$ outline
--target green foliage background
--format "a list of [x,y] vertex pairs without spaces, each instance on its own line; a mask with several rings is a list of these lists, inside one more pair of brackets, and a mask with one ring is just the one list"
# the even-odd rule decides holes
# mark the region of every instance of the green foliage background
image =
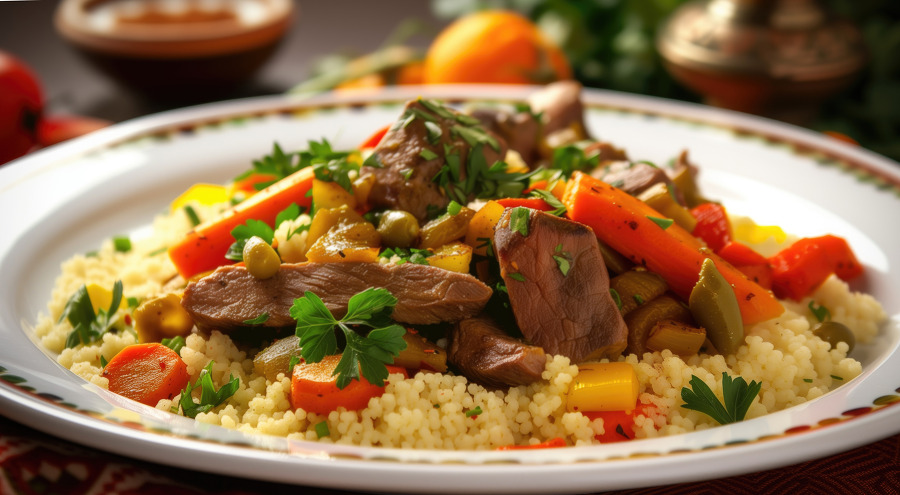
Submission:
[[[654,45],[657,30],[662,21],[685,0],[432,0],[433,11],[440,18],[454,18],[472,11],[488,8],[502,8],[516,10],[531,18],[564,49],[573,65],[576,78],[588,86],[698,102],[700,98],[679,85],[664,70]],[[838,14],[854,21],[862,30],[870,52],[869,64],[857,82],[842,94],[827,103],[816,120],[809,125],[812,129],[838,131],[852,137],[867,148],[900,161],[900,32],[900,2],[893,0],[830,0],[824,4]]]

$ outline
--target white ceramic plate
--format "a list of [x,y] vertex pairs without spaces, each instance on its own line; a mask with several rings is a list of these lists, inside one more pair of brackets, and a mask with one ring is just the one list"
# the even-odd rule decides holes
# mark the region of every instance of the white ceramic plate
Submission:
[[798,235],[836,234],[847,238],[867,268],[867,276],[853,287],[875,294],[891,317],[877,340],[853,352],[864,363],[863,375],[815,401],[758,419],[679,436],[592,447],[503,452],[461,452],[341,447],[244,434],[198,423],[137,404],[90,385],[63,368],[35,344],[31,328],[46,305],[60,263],[74,253],[95,249],[103,238],[140,228],[191,183],[225,181],[248,167],[251,160],[269,152],[274,140],[287,149],[303,148],[307,140],[327,138],[338,148],[349,148],[399,115],[402,102],[420,95],[458,101],[514,101],[526,98],[532,87],[431,87],[389,90],[374,96],[326,96],[303,100],[276,97],[213,104],[141,118],[35,154],[0,168],[0,209],[3,226],[0,247],[0,411],[11,418],[60,437],[135,458],[199,470],[289,483],[393,492],[584,492],[700,480],[768,469],[842,451],[900,432],[900,282],[900,234],[894,227],[900,208],[900,165],[873,154],[800,129],[757,118],[663,100],[596,91],[586,93],[588,126],[595,135],[627,149],[632,158],[664,162],[686,148],[702,170],[701,181],[707,196],[723,199],[733,212],[750,214],[761,224],[777,224]]

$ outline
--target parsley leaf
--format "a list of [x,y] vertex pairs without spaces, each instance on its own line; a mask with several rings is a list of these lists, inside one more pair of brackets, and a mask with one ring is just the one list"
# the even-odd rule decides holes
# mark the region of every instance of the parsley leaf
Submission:
[[294,173],[304,167],[298,162],[299,153],[294,152],[285,153],[275,141],[272,153],[252,162],[252,168],[236,177],[233,181],[238,181],[246,178],[254,174],[260,174],[274,176],[273,180],[259,182],[254,184],[254,189],[260,190],[285,177]]
[[708,415],[721,424],[735,423],[743,420],[752,402],[761,390],[761,382],[752,381],[748,384],[742,377],[733,378],[723,371],[723,391],[724,401],[721,402],[704,381],[693,374],[690,381],[691,389],[684,387],[681,392],[682,400],[686,403],[681,407],[697,411]]
[[66,348],[73,348],[80,344],[86,345],[99,341],[105,333],[112,329],[116,321],[114,317],[120,306],[123,298],[123,285],[120,279],[114,283],[112,292],[113,296],[109,308],[98,308],[95,312],[87,290],[87,286],[83,284],[68,300],[58,321],[62,322],[66,318],[74,328],[67,337],[65,344]]
[[265,323],[269,318],[269,312],[264,312],[260,314],[255,318],[243,321],[244,324],[251,325],[259,325]]
[[396,247],[394,248],[385,248],[379,255],[379,257],[390,260],[396,256],[398,258],[395,264],[401,264],[409,262],[416,264],[429,265],[427,258],[435,254],[431,251],[427,249],[408,248],[410,249]]
[[589,154],[585,153],[585,147],[588,142],[577,143],[559,147],[554,150],[551,162],[550,168],[561,171],[562,175],[566,180],[576,171],[586,171],[595,168],[599,163],[599,151]]
[[814,301],[809,301],[808,307],[813,315],[814,315],[819,323],[824,322],[830,319],[830,312],[825,306],[819,305]]
[[647,218],[655,223],[664,230],[671,226],[675,222],[671,219],[665,218],[660,218],[648,215]]
[[117,236],[113,238],[114,248],[116,252],[126,253],[131,251],[132,245],[130,238],[126,236]]
[[[402,337],[405,333],[405,328],[392,322],[390,316],[398,300],[387,290],[382,288],[370,288],[351,297],[348,303],[347,315],[340,319],[336,319],[317,295],[307,291],[303,297],[295,299],[290,311],[292,317],[297,321],[296,334],[300,339],[301,355],[307,363],[319,362],[326,355],[335,354],[338,350],[335,326],[342,331],[346,343],[340,360],[334,371],[338,388],[343,389],[354,379],[359,379],[360,373],[371,383],[381,386],[389,374],[386,365],[405,348],[406,344]],[[371,328],[365,337],[355,329]]]
[[566,206],[555,196],[549,191],[541,189],[536,189],[531,192],[531,196],[543,199],[550,207],[554,208],[553,210],[546,212],[555,216],[561,216],[565,214],[567,210]]
[[524,237],[527,237],[529,232],[530,214],[530,209],[523,207],[516,207],[511,210],[509,218],[509,229],[514,232],[518,233]]
[[177,354],[180,354],[180,350],[184,347],[186,343],[184,337],[180,336],[176,336],[171,338],[163,338],[161,341],[162,344],[171,349]]
[[[239,379],[230,374],[229,382],[217,390],[212,380],[211,376],[212,368],[214,361],[210,361],[207,365],[201,372],[197,382],[193,384],[189,383],[181,393],[180,403],[181,409],[184,415],[191,418],[195,418],[198,414],[207,412],[223,403],[235,393],[238,389],[240,384]],[[201,395],[199,403],[194,402],[191,393],[197,386],[201,387]]]
[[[226,253],[224,258],[235,261],[243,261],[243,250],[246,243],[250,238],[256,236],[261,238],[271,245],[274,240],[274,234],[279,225],[285,221],[296,219],[304,211],[295,203],[292,204],[277,214],[275,224],[275,228],[273,228],[263,221],[255,219],[249,219],[243,224],[239,225],[232,229],[231,234],[235,240]],[[293,232],[289,234],[288,239],[292,235],[309,228],[307,225],[300,226]]]

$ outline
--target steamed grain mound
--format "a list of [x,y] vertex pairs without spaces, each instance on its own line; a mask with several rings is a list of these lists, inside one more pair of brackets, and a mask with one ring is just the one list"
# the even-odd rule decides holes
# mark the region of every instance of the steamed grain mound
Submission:
[[[541,442],[563,436],[571,446],[597,443],[593,436],[605,431],[602,419],[591,421],[581,414],[565,412],[565,394],[579,368],[560,356],[548,360],[540,382],[503,391],[489,391],[458,376],[421,372],[408,379],[392,374],[382,397],[373,399],[363,411],[337,411],[324,416],[290,408],[290,377],[280,375],[274,382],[253,373],[253,349],[240,349],[225,335],[215,332],[207,334],[194,332],[181,352],[193,382],[208,363],[213,360],[212,377],[218,388],[232,375],[240,379],[239,389],[223,406],[197,416],[198,421],[248,432],[354,445],[438,449],[491,449],[503,445]],[[676,434],[717,426],[709,416],[682,408],[681,391],[695,374],[721,396],[723,372],[762,382],[762,391],[749,410],[747,418],[757,417],[812,400],[861,374],[861,363],[847,356],[847,344],[840,343],[834,348],[812,334],[807,301],[786,304],[786,312],[781,317],[748,328],[744,344],[731,357],[702,355],[682,358],[667,351],[624,356],[619,359],[634,364],[641,383],[641,402],[655,405],[652,415],[636,417],[635,436],[642,438]],[[108,360],[124,347],[138,341],[130,331],[106,334],[100,343],[73,349],[63,349],[71,327],[67,321],[56,323],[70,295],[86,282],[110,288],[115,280],[122,279],[126,297],[146,298],[159,294],[176,271],[162,250],[191,227],[181,211],[156,219],[154,237],[133,241],[134,247],[130,253],[117,253],[108,240],[95,256],[76,256],[64,263],[45,316],[41,316],[34,330],[42,345],[57,355],[59,363],[93,384],[107,388],[107,380],[101,376],[100,356]],[[830,309],[833,319],[849,326],[861,344],[873,339],[886,316],[880,305],[870,296],[851,292],[843,282],[832,276],[811,298]],[[330,435],[319,440],[314,427],[326,420]],[[217,209],[194,207],[203,216],[215,215]],[[162,400],[156,407],[168,411],[175,401]],[[465,414],[480,408],[479,414]]]

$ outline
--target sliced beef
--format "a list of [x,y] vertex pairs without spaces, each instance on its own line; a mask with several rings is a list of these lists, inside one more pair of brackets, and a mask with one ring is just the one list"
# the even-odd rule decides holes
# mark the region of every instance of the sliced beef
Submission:
[[590,144],[584,150],[586,156],[591,156],[596,155],[598,159],[598,163],[603,164],[613,161],[628,161],[628,156],[624,149],[618,148],[611,144],[612,143],[598,141]]
[[526,385],[540,380],[546,363],[546,354],[542,348],[528,344],[507,335],[489,319],[480,317],[462,320],[456,324],[450,335],[450,345],[448,351],[448,360],[469,380],[491,388],[504,388],[512,386]]
[[485,128],[502,137],[506,142],[509,148],[517,152],[530,167],[534,168],[537,163],[537,149],[539,138],[540,124],[531,112],[512,112],[499,108],[480,108],[472,111],[471,115],[480,120]]
[[582,87],[580,83],[570,80],[551,83],[530,96],[528,101],[534,114],[543,114],[543,134],[547,136],[571,128],[574,123],[582,134],[581,140],[589,137],[584,120],[584,111],[581,96]]
[[199,326],[224,330],[237,329],[248,326],[244,322],[265,313],[269,315],[263,327],[283,327],[296,325],[289,312],[295,298],[303,297],[307,290],[319,296],[334,315],[339,318],[346,313],[348,300],[355,294],[372,287],[388,289],[398,300],[392,318],[399,322],[413,324],[428,324],[457,321],[478,314],[491,296],[491,289],[471,275],[453,272],[432,266],[409,263],[384,265],[377,263],[303,263],[299,264],[283,264],[275,276],[262,280],[252,277],[244,266],[222,266],[210,275],[188,285],[181,303]]
[[[588,357],[614,357],[624,349],[627,343],[627,329],[620,313],[609,292],[609,277],[593,231],[582,224],[531,209],[508,208],[503,213],[495,229],[493,241],[503,278],[506,284],[511,306],[519,328],[528,341],[543,348],[547,353],[564,355],[579,363]],[[520,215],[525,215],[525,229]]]
[[375,182],[369,195],[369,201],[373,206],[407,211],[412,214],[421,222],[427,219],[431,210],[442,210],[448,205],[449,199],[438,183],[433,180],[445,164],[453,161],[458,164],[459,182],[466,177],[466,164],[473,147],[480,147],[488,166],[505,157],[507,147],[505,141],[482,127],[477,120],[436,103],[414,100],[407,104],[401,117],[390,129],[374,151],[375,157],[380,166],[362,166],[360,176],[374,176]]
[[597,168],[590,172],[592,176],[618,188],[635,197],[657,183],[672,184],[671,180],[663,169],[645,162],[616,161]]

